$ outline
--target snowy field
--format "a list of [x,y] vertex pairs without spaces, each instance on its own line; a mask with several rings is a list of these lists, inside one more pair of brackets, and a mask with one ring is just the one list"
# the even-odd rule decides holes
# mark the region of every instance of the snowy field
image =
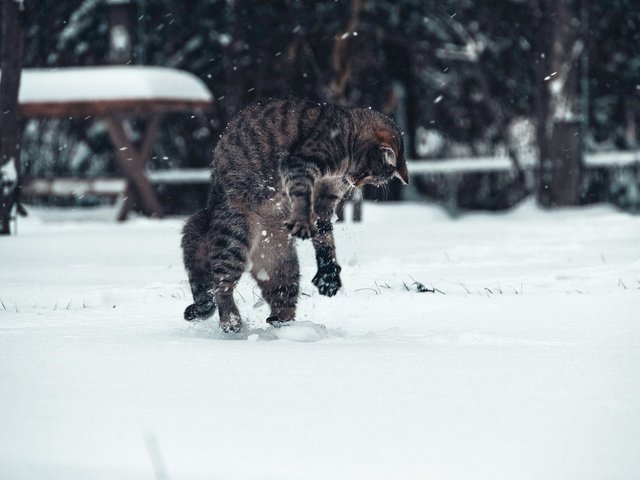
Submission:
[[[310,284],[315,268],[310,243],[300,245],[303,278],[297,328],[275,332],[263,322],[268,313],[249,277],[242,280],[237,299],[248,326],[246,332],[231,340],[218,332],[215,318],[195,326],[182,321],[182,312],[190,302],[179,246],[181,220],[70,221],[66,214],[37,211],[21,222],[19,236],[0,239],[0,464],[1,479],[412,479],[640,479],[640,219],[603,206],[546,213],[528,203],[507,214],[472,214],[453,220],[434,207],[407,204],[382,206],[366,204],[364,224],[337,226],[336,235],[345,288],[333,299],[321,297]],[[434,292],[419,293],[415,280]]]

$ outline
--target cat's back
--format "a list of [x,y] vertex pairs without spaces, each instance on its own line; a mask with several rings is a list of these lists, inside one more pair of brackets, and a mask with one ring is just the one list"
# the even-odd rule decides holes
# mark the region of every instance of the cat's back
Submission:
[[260,197],[269,196],[269,192],[280,190],[280,180],[278,171],[281,160],[289,154],[292,148],[314,129],[318,127],[318,121],[328,106],[300,99],[271,99],[257,102],[237,113],[228,124],[215,150],[212,168],[214,177],[224,184],[226,189],[232,192],[247,192]]
[[231,119],[222,135],[216,151],[217,157],[226,154],[239,154],[241,148],[258,149],[264,149],[269,147],[284,148],[291,146],[296,140],[319,116],[322,105],[305,100],[292,98],[294,99],[270,99],[257,102],[246,107],[240,111]]

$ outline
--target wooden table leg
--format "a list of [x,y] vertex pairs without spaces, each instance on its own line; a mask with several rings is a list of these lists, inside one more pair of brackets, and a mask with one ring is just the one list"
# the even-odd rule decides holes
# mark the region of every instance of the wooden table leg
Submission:
[[[154,115],[149,120],[144,131],[142,147],[139,152],[138,158],[142,159],[142,163],[143,171],[152,152],[153,141],[160,124],[160,115]],[[119,221],[125,221],[132,208],[135,206],[137,197],[136,190],[131,181],[129,181],[126,186],[123,203],[119,211],[117,219]]]
[[118,217],[120,221],[125,220],[134,203],[132,196],[136,196],[140,201],[143,212],[152,217],[160,218],[164,215],[162,208],[153,188],[144,171],[145,165],[150,154],[154,136],[159,124],[160,118],[156,116],[151,118],[145,130],[142,147],[138,150],[128,137],[123,127],[122,120],[111,117],[104,119],[116,151],[116,158],[120,167],[128,181],[128,185],[125,192],[126,197]]

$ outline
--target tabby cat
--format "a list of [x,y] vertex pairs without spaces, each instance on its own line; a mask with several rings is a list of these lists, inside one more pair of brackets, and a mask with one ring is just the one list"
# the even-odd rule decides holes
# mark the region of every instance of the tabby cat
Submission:
[[182,249],[194,301],[184,312],[185,320],[207,319],[219,308],[220,328],[227,333],[237,332],[243,326],[233,297],[234,289],[245,269],[249,269],[271,310],[267,323],[277,325],[294,319],[299,289],[299,269],[294,237],[313,240],[318,270],[312,281],[322,295],[334,296],[341,287],[340,266],[337,261],[331,221],[337,203],[350,188],[370,184],[381,184],[396,176],[406,185],[408,176],[401,133],[396,124],[386,116],[370,109],[348,108],[296,99],[277,99],[254,104],[241,111],[230,121],[215,150],[212,169],[212,182],[207,207],[191,216],[183,230]]

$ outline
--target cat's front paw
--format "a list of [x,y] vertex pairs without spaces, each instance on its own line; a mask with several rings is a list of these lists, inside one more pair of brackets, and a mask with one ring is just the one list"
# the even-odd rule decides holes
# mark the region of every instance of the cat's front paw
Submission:
[[335,263],[334,263],[318,268],[318,271],[312,280],[312,282],[317,288],[320,294],[329,297],[334,296],[342,286],[340,275],[341,267]]
[[302,239],[306,239],[311,238],[316,235],[317,229],[313,222],[308,220],[292,219],[285,223],[285,225],[289,230],[291,235]]

